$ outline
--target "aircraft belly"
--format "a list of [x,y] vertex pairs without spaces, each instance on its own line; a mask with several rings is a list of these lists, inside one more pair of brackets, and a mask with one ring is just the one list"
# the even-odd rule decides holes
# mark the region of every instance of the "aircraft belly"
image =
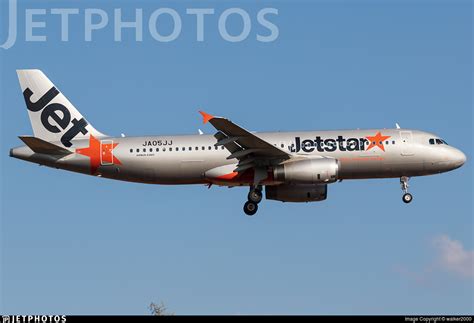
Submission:
[[396,152],[391,153],[387,153],[383,155],[374,153],[366,153],[355,154],[351,153],[341,154],[336,157],[340,162],[340,166],[339,177],[342,179],[352,179],[375,178],[409,176],[424,175],[426,171],[422,160],[415,156],[402,156]]
[[185,160],[181,160],[177,166],[175,162],[174,167],[179,166],[176,170],[179,174],[180,177],[185,178],[189,180],[202,180],[205,169],[204,170],[205,161],[201,159],[189,159]]
[[387,171],[387,175],[391,175],[396,177],[405,176],[409,176],[424,175],[425,171],[423,162],[420,158],[415,155],[397,155],[395,156],[391,156],[383,161],[383,168]]
[[340,164],[339,176],[341,179],[364,178],[368,178],[379,177],[382,171],[382,162],[383,158],[378,154],[373,153],[348,152],[334,156],[339,160]]
[[202,183],[206,182],[203,176],[207,170],[230,162],[223,158],[204,158],[210,156],[197,156],[193,158],[175,159],[173,155],[166,158],[149,158],[145,157],[138,161],[136,159],[127,166],[125,162],[121,167],[121,176],[126,180],[138,181],[142,182],[160,184],[189,184]]

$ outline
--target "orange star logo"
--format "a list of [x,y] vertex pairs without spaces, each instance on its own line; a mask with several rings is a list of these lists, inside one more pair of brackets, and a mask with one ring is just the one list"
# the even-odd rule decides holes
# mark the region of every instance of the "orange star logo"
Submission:
[[113,154],[113,150],[119,143],[114,143],[106,144],[102,143],[92,135],[90,135],[89,143],[89,147],[84,148],[76,149],[76,153],[86,156],[90,158],[90,171],[92,175],[96,174],[97,170],[101,164],[114,164],[121,165],[121,162]]
[[380,148],[381,150],[385,152],[384,143],[384,141],[392,137],[390,136],[384,136],[380,133],[382,132],[376,132],[378,133],[374,136],[367,136],[366,138],[370,141],[370,145],[368,146],[366,150],[370,150],[372,148],[376,146]]

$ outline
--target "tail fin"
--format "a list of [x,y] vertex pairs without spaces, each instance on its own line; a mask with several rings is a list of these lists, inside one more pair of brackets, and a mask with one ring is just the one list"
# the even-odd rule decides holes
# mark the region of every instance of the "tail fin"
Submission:
[[88,139],[90,134],[96,137],[105,136],[88,123],[79,112],[69,101],[40,70],[17,70],[19,80],[28,111],[30,120],[33,130],[34,136],[48,142],[59,142],[60,146],[69,147],[73,145],[72,139]]

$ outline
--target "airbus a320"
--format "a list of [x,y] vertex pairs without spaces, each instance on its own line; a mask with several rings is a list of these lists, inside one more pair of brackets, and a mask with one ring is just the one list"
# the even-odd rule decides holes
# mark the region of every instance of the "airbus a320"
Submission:
[[436,174],[453,170],[462,166],[466,160],[464,153],[448,144],[434,133],[400,128],[390,129],[347,130],[296,132],[271,132],[261,133],[251,132],[223,117],[217,117],[201,111],[204,123],[210,123],[216,130],[215,135],[166,135],[135,137],[110,137],[96,130],[40,70],[18,70],[17,73],[33,130],[33,136],[19,136],[25,145],[10,150],[10,156],[30,162],[55,168],[117,180],[154,184],[170,184],[174,185],[195,184],[250,187],[243,210],[248,215],[255,215],[263,198],[264,187],[266,199],[287,202],[305,202],[322,201],[327,199],[328,184],[348,179],[399,178],[403,192],[402,201],[409,204],[414,198],[408,191],[408,181],[410,177]]

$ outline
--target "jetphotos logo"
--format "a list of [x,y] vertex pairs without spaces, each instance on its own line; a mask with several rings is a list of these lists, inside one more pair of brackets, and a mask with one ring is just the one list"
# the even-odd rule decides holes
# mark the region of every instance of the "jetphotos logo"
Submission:
[[[123,30],[131,30],[135,35],[134,40],[141,43],[145,38],[162,43],[172,42],[178,39],[182,33],[184,28],[192,28],[196,42],[206,42],[206,31],[217,28],[221,41],[232,42],[239,42],[253,40],[264,43],[277,41],[279,34],[279,29],[275,21],[279,13],[277,8],[264,7],[257,11],[248,11],[242,8],[231,7],[226,9],[200,8],[175,9],[167,7],[156,8],[144,10],[140,8],[120,8],[114,7],[113,9],[87,8],[83,9],[70,7],[66,8],[27,8],[22,11],[18,11],[18,0],[8,0],[8,34],[6,39],[0,46],[3,50],[11,48],[22,35],[18,34],[18,24],[24,20],[25,31],[24,38],[25,42],[38,42],[55,41],[68,42],[70,38],[69,29],[80,28],[80,32],[73,35],[82,34],[84,42],[90,42],[101,33],[108,35],[112,33],[106,33],[106,29],[113,30],[113,38],[114,42],[122,42]],[[60,29],[60,39],[52,39],[48,32],[55,32]],[[7,1],[2,1],[2,7],[6,6]],[[74,4],[75,0],[67,3]]]
[[299,137],[295,137],[295,144],[290,149],[291,152],[297,153],[301,151],[308,153],[316,151],[321,152],[333,152],[337,150],[342,151],[361,151],[370,150],[376,147],[385,152],[384,142],[392,136],[385,136],[380,133],[382,132],[378,132],[373,136],[368,136],[364,138],[346,138],[343,136],[339,136],[335,139],[324,139],[318,135],[315,139],[302,139]]
[[66,321],[66,316],[64,315],[3,315],[2,318],[2,323],[65,323]]

